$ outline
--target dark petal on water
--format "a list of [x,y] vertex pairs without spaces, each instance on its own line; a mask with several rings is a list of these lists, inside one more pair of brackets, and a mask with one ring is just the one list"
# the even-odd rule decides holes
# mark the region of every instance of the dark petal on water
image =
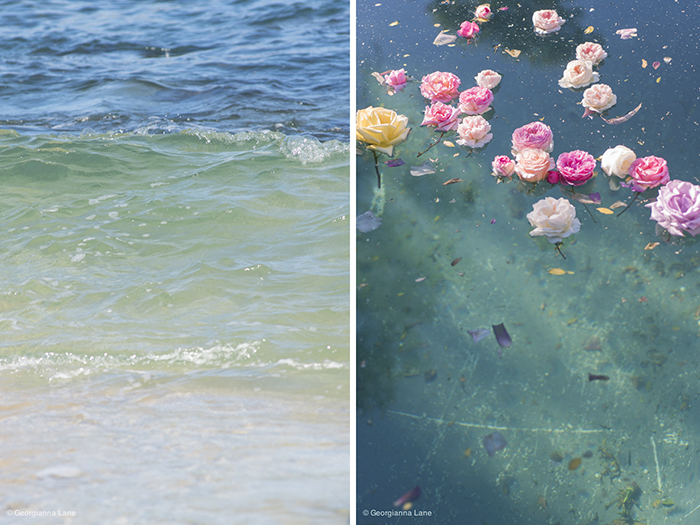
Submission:
[[596,192],[589,194],[589,198],[596,204],[601,204],[601,198],[600,193]]
[[478,342],[486,337],[490,332],[491,331],[487,328],[478,328],[480,329],[468,330],[469,334],[473,337],[474,341],[474,342]]
[[406,503],[414,501],[419,498],[422,492],[419,486],[417,486],[396,500],[393,504],[396,507],[404,505]]
[[435,173],[435,170],[433,166],[430,161],[425,161],[421,166],[415,166],[411,167],[410,172],[412,176],[422,176]]
[[375,230],[380,227],[382,223],[382,219],[377,217],[369,211],[368,211],[356,217],[356,227],[359,231],[364,233],[369,232]]
[[500,432],[496,431],[488,435],[483,438],[483,444],[489,456],[493,457],[497,451],[504,449],[507,445],[507,442]]
[[401,158],[400,158],[396,158],[398,159],[392,159],[384,162],[389,167],[398,167],[406,164],[405,163]]
[[503,323],[497,325],[492,325],[493,331],[498,343],[501,347],[506,348],[510,347],[512,342],[511,338],[506,330]]

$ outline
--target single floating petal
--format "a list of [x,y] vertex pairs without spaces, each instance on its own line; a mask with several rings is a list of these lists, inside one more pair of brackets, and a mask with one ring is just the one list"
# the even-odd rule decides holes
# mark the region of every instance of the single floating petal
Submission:
[[600,193],[596,192],[589,194],[589,198],[596,204],[601,204],[601,198]]
[[593,32],[594,31],[594,27],[593,26],[589,26],[585,29],[584,34],[589,34]]
[[598,211],[603,214],[610,215],[614,213],[611,209],[603,207],[598,207],[597,210]]
[[651,250],[661,244],[658,242],[650,242],[645,246],[644,250]]
[[565,275],[567,272],[564,270],[560,268],[550,268],[547,272],[553,275]]
[[411,490],[398,499],[393,503],[394,507],[398,507],[410,502],[414,501],[419,498],[422,492],[420,487],[416,486]]
[[647,66],[647,61],[644,59],[642,59],[642,68],[646,68]]
[[416,281],[414,282],[419,283],[424,281],[428,278],[426,277],[421,277],[414,280]]
[[[600,117],[607,123],[613,125],[622,123],[628,120],[637,113],[642,106],[642,102],[639,105],[624,116],[611,119],[607,119],[603,117]],[[660,80],[660,78],[656,81]]]
[[664,57],[664,59],[663,59],[666,64],[670,64],[670,63],[672,60],[672,58],[670,57]]
[[398,167],[406,164],[402,159],[398,158],[396,159],[392,159],[384,162],[389,167]]
[[490,331],[488,328],[478,328],[480,329],[468,330],[468,332],[473,338],[474,342],[478,342],[483,339],[489,335]]
[[484,437],[482,442],[489,456],[493,457],[497,451],[502,450],[507,446],[507,442],[500,432],[496,431]]
[[435,170],[430,161],[426,161],[420,166],[413,166],[410,171],[411,175],[417,177],[435,173]]
[[511,338],[508,333],[503,323],[497,325],[492,325],[493,331],[499,345],[504,348],[507,348],[511,346],[512,342]]
[[443,143],[445,146],[454,148],[455,146],[455,144],[450,141],[445,140]]
[[433,45],[440,46],[453,43],[457,40],[457,35],[449,35],[442,32],[433,41]]
[[654,69],[658,69],[659,66],[660,68],[660,63],[659,61],[655,61],[652,65],[652,66]]
[[395,21],[390,24],[389,23],[389,27],[393,27],[399,25],[399,21]]
[[443,183],[443,186],[449,185],[461,182],[464,180],[457,178],[453,178]]
[[621,39],[626,40],[624,39],[629,39],[637,36],[637,28],[629,28],[627,29],[621,29],[616,31],[616,34],[620,35]]
[[356,228],[361,232],[366,233],[378,229],[382,223],[382,219],[375,216],[370,210],[356,217]]
[[521,54],[521,50],[513,49],[512,50],[507,48],[505,48],[505,52],[511,56],[511,57],[516,58]]
[[[462,257],[458,257],[451,262],[451,266],[454,266],[459,263],[462,259]],[[488,333],[488,328],[487,331]]]

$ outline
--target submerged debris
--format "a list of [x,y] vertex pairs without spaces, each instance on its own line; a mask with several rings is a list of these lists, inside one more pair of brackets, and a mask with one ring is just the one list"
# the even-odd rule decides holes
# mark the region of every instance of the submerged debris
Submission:
[[500,432],[496,431],[484,437],[482,442],[489,456],[493,457],[497,451],[504,449],[507,445],[507,442]]

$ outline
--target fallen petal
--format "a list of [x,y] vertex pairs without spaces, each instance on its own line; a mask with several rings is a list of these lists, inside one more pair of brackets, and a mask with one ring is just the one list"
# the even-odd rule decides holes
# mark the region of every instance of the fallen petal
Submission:
[[637,36],[637,28],[630,28],[626,29],[621,29],[617,31],[616,30],[616,34],[620,35],[621,39],[629,39]]
[[406,503],[414,501],[419,498],[422,492],[419,486],[417,486],[396,500],[393,504],[396,507],[402,506]]
[[457,35],[449,35],[442,32],[434,39],[433,45],[440,46],[455,42],[457,39]]
[[410,171],[411,175],[416,177],[425,175],[435,173],[435,170],[433,166],[430,161],[426,161],[420,166],[413,166]]
[[356,217],[356,228],[361,232],[366,233],[378,229],[382,223],[382,219],[375,216],[370,210]]
[[504,348],[507,348],[511,346],[512,340],[502,322],[501,324],[497,325],[492,325],[493,331],[499,345]]
[[500,432],[496,431],[484,437],[482,442],[489,456],[493,457],[497,451],[502,450],[507,446],[507,442]]
[[589,194],[589,198],[596,204],[600,204],[601,202],[601,198],[600,193],[596,192]]
[[655,61],[652,65],[652,66],[654,69],[658,69],[659,66],[660,68],[660,63],[659,61]]
[[469,334],[473,337],[474,341],[474,342],[478,342],[483,339],[489,335],[490,331],[488,328],[478,328],[480,329],[468,330]]
[[392,159],[384,162],[389,167],[398,167],[406,164],[402,159],[398,158],[396,159]]

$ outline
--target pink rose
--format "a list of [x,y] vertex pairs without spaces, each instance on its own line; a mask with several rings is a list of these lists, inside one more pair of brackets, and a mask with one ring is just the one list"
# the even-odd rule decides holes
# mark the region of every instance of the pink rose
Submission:
[[509,157],[505,155],[500,155],[495,157],[492,163],[493,175],[499,177],[510,177],[514,173],[515,169],[515,162]]
[[700,233],[700,186],[694,185],[689,182],[677,180],[672,180],[660,189],[656,201],[645,205],[651,209],[651,219],[657,221],[659,225],[667,230],[673,235],[682,236],[684,231],[690,233],[693,237]]
[[457,35],[461,36],[465,38],[470,39],[474,38],[480,31],[479,25],[474,22],[466,21],[461,24],[460,28],[457,32]]
[[594,67],[607,57],[607,54],[603,49],[601,45],[597,43],[587,42],[577,46],[576,51],[576,56],[577,60],[588,62]]
[[536,121],[515,130],[512,136],[512,154],[515,155],[520,151],[526,148],[542,149],[550,153],[553,149],[553,135],[550,127],[538,121]]
[[481,147],[490,141],[494,137],[490,132],[491,128],[490,124],[481,116],[465,117],[458,127],[458,133],[461,139],[457,140],[458,145],[467,146],[473,148],[477,148]]
[[653,188],[668,183],[670,178],[666,161],[662,158],[653,156],[638,158],[630,165],[628,173],[632,178],[632,190],[638,192],[642,192],[649,188]]
[[594,157],[585,151],[577,150],[560,154],[556,163],[559,175],[559,182],[573,186],[578,186],[583,184],[589,180],[593,175],[596,164]]
[[403,90],[407,83],[407,79],[405,74],[405,70],[403,68],[399,70],[392,70],[389,74],[384,76],[385,81],[387,85],[392,86],[397,93]]
[[501,80],[501,75],[494,71],[489,69],[480,72],[475,78],[477,85],[480,87],[492,90],[497,87]]
[[459,97],[459,108],[462,114],[473,115],[482,114],[491,109],[490,105],[494,98],[493,93],[488,89],[476,86],[478,87],[473,87],[461,93]]
[[525,148],[518,153],[516,157],[516,164],[515,171],[521,179],[527,182],[535,183],[545,178],[550,170],[554,169],[555,165],[554,161],[546,151],[539,149],[529,148]]
[[592,112],[601,113],[616,104],[617,98],[608,84],[595,84],[584,91],[583,96],[582,104],[586,109],[586,113],[591,114]]
[[458,89],[461,83],[460,79],[455,75],[451,73],[441,72],[434,72],[422,78],[422,82],[420,88],[421,94],[432,102],[440,101],[441,102],[448,102],[460,95]]
[[436,126],[436,131],[452,131],[457,130],[459,122],[459,111],[455,107],[438,102],[436,102],[430,106],[426,106],[424,119],[421,125]]
[[558,31],[565,22],[557,13],[555,10],[539,10],[534,13],[532,18],[534,27],[537,34],[543,35]]
[[488,21],[492,17],[493,13],[491,9],[489,4],[482,4],[477,7],[474,14],[479,19],[483,21]]

